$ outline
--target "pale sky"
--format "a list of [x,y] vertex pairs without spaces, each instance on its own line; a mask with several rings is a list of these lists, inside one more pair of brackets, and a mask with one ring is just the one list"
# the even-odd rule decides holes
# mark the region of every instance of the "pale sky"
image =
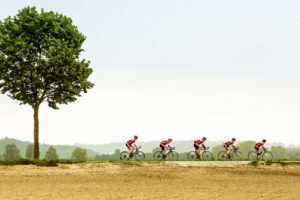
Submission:
[[[179,0],[115,0],[73,1],[18,0],[8,1],[0,0],[0,21],[10,15],[15,15],[19,9],[29,5],[55,11],[71,17],[74,23],[87,38],[84,45],[85,53],[81,56],[91,61],[91,66],[94,70],[91,80],[95,83],[95,87],[77,101],[66,106],[60,106],[60,110],[51,110],[45,103],[40,110],[40,139],[41,143],[60,144],[84,143],[95,144],[125,141],[137,133],[142,141],[159,140],[171,137],[175,140],[183,140],[194,139],[205,136],[210,140],[226,140],[235,137],[239,140],[260,140],[264,138],[272,142],[282,142],[286,144],[300,144],[300,2],[287,0],[283,1],[275,0],[223,1]],[[17,102],[10,99],[5,95],[0,94],[0,138],[7,137],[33,141],[33,112],[30,106],[19,106]]]

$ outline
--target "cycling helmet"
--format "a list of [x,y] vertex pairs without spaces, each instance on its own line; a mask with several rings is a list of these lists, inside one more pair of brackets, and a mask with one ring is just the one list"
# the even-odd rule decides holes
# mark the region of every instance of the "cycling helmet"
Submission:
[[137,139],[139,137],[136,135],[133,137]]
[[168,138],[169,141],[173,141],[173,139],[172,138]]
[[236,138],[232,138],[232,140],[236,141]]
[[261,140],[264,142],[266,142],[266,139]]
[[206,137],[201,138],[204,140],[206,140]]

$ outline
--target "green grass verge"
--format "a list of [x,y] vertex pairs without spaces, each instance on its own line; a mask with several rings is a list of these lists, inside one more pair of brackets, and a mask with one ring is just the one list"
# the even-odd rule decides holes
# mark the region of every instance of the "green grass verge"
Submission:
[[259,163],[259,161],[257,160],[253,160],[255,161],[252,161],[248,164],[253,166],[256,167],[257,167]]
[[41,160],[23,159],[19,159],[17,160],[0,160],[0,165],[6,165],[4,166],[15,165],[28,165],[45,166],[51,167],[56,166],[58,166],[58,164],[68,164],[81,163],[86,161],[82,161],[66,160],[44,160],[46,159]]

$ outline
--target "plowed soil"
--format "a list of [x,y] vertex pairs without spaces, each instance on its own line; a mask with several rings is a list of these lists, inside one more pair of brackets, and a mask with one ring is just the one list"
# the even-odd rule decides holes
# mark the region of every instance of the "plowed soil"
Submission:
[[256,168],[243,163],[216,163],[218,164],[211,163],[206,166],[201,162],[174,162],[172,163],[144,163],[140,164],[100,163],[91,163],[67,165],[61,165],[57,167],[13,166],[0,166],[0,200],[20,199],[33,200],[47,200],[51,199],[78,200],[88,199],[92,200],[99,199],[137,199],[141,200],[172,199],[205,199],[209,200],[218,199],[226,200],[263,199],[282,200],[280,199],[296,200],[300,200],[300,165],[289,165],[284,167],[279,165],[261,165]]

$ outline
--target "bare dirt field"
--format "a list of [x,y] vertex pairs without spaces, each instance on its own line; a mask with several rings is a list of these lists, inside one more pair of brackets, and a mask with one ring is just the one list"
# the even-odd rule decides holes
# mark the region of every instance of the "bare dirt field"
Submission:
[[261,165],[256,168],[245,163],[231,162],[168,162],[166,163],[122,164],[118,163],[91,163],[67,165],[61,165],[57,167],[13,166],[0,166],[0,200],[20,199],[33,200],[64,199],[64,200],[101,199],[138,199],[142,200],[151,199],[220,199],[225,200],[264,199],[281,200],[279,199],[300,200],[300,165],[289,165],[284,167],[279,165]]

